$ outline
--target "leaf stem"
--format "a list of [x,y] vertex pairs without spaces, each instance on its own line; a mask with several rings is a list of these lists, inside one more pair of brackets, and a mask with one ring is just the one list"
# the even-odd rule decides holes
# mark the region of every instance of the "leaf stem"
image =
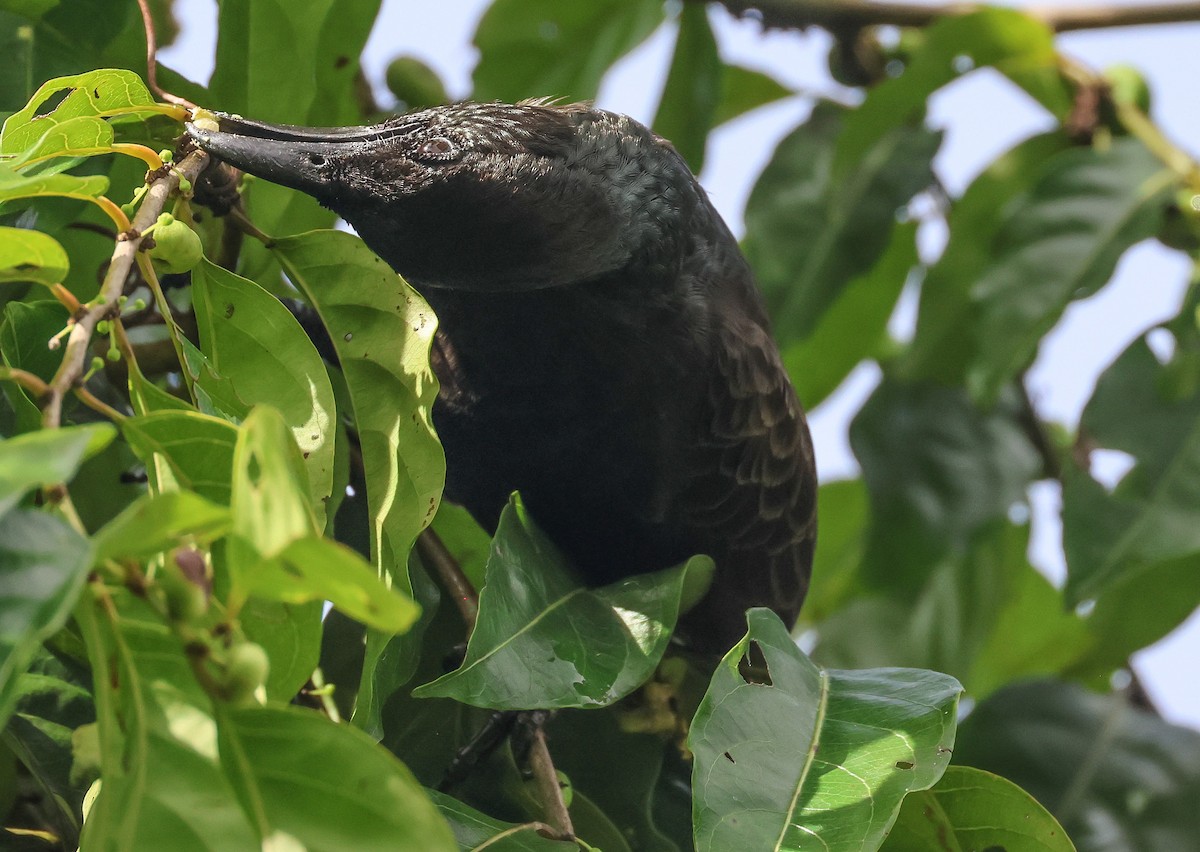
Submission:
[[473,631],[478,614],[478,595],[471,582],[466,576],[461,567],[432,528],[427,528],[418,535],[417,544],[418,553],[424,562],[435,569],[444,588],[453,599],[467,628],[468,639]]
[[570,840],[574,839],[575,833],[569,813],[564,801],[558,774],[549,752],[543,727],[540,723],[534,727],[530,748],[529,761],[547,820],[558,834],[558,839]]
[[[208,155],[196,149],[188,154],[176,168],[167,171],[152,182],[132,223],[126,221],[117,242],[97,300],[78,315],[68,337],[63,361],[49,385],[49,391],[43,411],[43,424],[47,429],[61,426],[62,404],[65,394],[75,386],[83,374],[87,352],[97,323],[118,311],[118,299],[123,293],[127,277],[137,255],[141,242],[141,232],[155,222],[162,211],[170,194],[177,189],[181,176],[194,181],[208,160]],[[113,205],[123,220],[124,215]]]

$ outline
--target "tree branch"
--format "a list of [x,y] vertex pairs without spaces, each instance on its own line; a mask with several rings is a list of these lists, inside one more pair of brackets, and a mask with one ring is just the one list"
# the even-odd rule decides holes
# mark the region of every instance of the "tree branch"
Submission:
[[129,231],[119,237],[97,299],[76,317],[67,340],[63,361],[50,383],[43,411],[43,426],[49,429],[61,425],[61,407],[66,394],[72,390],[84,372],[87,352],[97,323],[119,310],[118,302],[141,243],[141,233],[158,219],[171,193],[177,190],[181,176],[194,182],[208,160],[208,154],[195,149],[177,165],[151,183]]
[[427,528],[422,531],[417,540],[417,549],[422,560],[436,571],[444,588],[453,598],[467,627],[468,638],[473,631],[478,613],[478,595],[471,582],[462,571],[461,567],[432,528]]
[[545,819],[559,833],[559,839],[568,840],[573,839],[575,835],[572,821],[563,798],[559,777],[549,752],[543,727],[540,723],[533,728],[529,757],[529,764],[538,788],[538,796],[545,810]]
[[[838,32],[851,31],[871,26],[924,27],[941,18],[967,14],[981,10],[985,6],[973,3],[952,3],[936,6],[897,2],[875,2],[871,0],[717,0],[736,16],[758,15],[764,27],[780,29],[804,29],[812,25]],[[1033,17],[1042,20],[1055,32],[1198,21],[1200,17],[1200,2],[1179,2],[1144,5],[1122,5],[1079,7],[1033,6],[1021,10]]]

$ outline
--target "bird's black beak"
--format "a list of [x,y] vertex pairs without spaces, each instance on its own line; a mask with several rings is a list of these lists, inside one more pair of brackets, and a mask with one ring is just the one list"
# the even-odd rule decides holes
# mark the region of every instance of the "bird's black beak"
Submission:
[[219,130],[206,129],[194,123],[187,123],[187,131],[199,147],[236,168],[270,181],[296,189],[319,198],[336,193],[343,170],[338,166],[350,159],[371,158],[390,140],[403,133],[403,128],[380,126],[332,128],[315,128],[259,122],[223,113],[212,113],[219,121]]

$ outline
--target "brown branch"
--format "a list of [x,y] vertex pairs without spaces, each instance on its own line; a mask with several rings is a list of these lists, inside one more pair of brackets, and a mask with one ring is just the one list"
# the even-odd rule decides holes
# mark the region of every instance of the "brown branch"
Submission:
[[155,180],[150,186],[129,231],[119,237],[97,299],[76,317],[67,340],[63,361],[50,383],[43,412],[43,425],[49,429],[61,424],[61,407],[66,394],[73,389],[83,374],[89,345],[97,323],[119,311],[118,301],[123,292],[129,271],[133,265],[141,242],[141,233],[158,219],[171,193],[177,189],[181,176],[193,182],[208,160],[208,155],[196,149],[188,154],[179,165]]
[[38,376],[30,372],[15,368],[0,367],[0,381],[11,381],[19,385],[39,399],[46,395],[49,391],[49,386]]
[[161,100],[191,109],[195,109],[196,105],[186,99],[166,91],[159,86],[156,75],[157,63],[157,45],[152,16],[147,0],[137,0],[143,21],[147,50],[147,82],[150,89]]
[[454,600],[467,627],[468,638],[473,631],[478,613],[478,595],[471,582],[466,576],[458,563],[432,528],[427,528],[418,536],[417,543],[418,553],[427,566],[433,567],[446,591]]
[[529,764],[538,788],[538,795],[545,811],[544,815],[547,821],[560,834],[558,839],[571,840],[575,835],[572,821],[565,803],[559,778],[548,749],[543,726],[538,724],[533,729],[529,755]]
[[[765,27],[780,29],[804,29],[810,26],[819,26],[835,32],[846,32],[872,26],[924,27],[941,18],[972,13],[987,7],[974,3],[952,3],[936,6],[897,2],[874,2],[870,0],[718,0],[736,16],[756,15]],[[1200,21],[1200,2],[1179,2],[1144,5],[1125,5],[1077,7],[1033,6],[1021,10],[1040,20],[1056,32],[1144,25]]]

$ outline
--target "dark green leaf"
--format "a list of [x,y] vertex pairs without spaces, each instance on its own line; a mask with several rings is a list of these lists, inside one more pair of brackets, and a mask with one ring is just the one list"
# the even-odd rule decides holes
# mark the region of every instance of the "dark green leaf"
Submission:
[[745,253],[765,294],[779,340],[786,344],[809,337],[849,283],[870,270],[888,247],[898,211],[932,180],[930,164],[941,137],[919,125],[896,127],[873,142],[859,160],[838,169],[834,161],[843,149],[845,110],[824,102],[816,106],[810,119],[782,141],[758,181],[747,203]]
[[474,72],[474,99],[515,101],[532,97],[562,97],[574,100],[594,99],[601,79],[614,62],[646,38],[663,20],[662,0],[599,0],[587,3],[563,3],[556,0],[497,0],[487,8],[473,39],[481,55]]
[[681,12],[674,56],[653,123],[654,131],[670,140],[694,173],[699,174],[703,166],[708,132],[714,124],[724,70],[710,24],[706,4],[684,4]]
[[876,356],[887,339],[888,322],[911,271],[917,264],[916,223],[905,223],[894,228],[890,243],[875,265],[849,282],[835,301],[822,316],[810,335],[785,347],[781,353],[800,401],[811,411],[834,391],[862,359]]
[[84,583],[91,560],[91,548],[88,542],[61,520],[44,512],[15,510],[0,518],[0,629],[0,729],[12,710],[20,690],[19,681],[41,643],[64,625]]
[[961,383],[974,355],[974,342],[970,332],[977,308],[971,294],[974,283],[986,273],[992,261],[991,247],[1004,220],[997,213],[1028,193],[1058,155],[1069,148],[1070,142],[1064,133],[1056,132],[1035,136],[1022,142],[995,160],[974,181],[954,204],[947,217],[949,240],[941,256],[928,272],[922,284],[916,334],[903,362],[906,375],[933,378],[947,384]]
[[230,512],[226,507],[216,505],[192,492],[175,491],[154,495],[146,495],[134,503],[98,532],[94,537],[96,561],[125,558],[142,559],[173,547],[185,540],[197,539],[206,542],[220,537],[229,529],[231,522]]
[[905,800],[893,829],[881,847],[882,852],[925,852],[936,849],[958,852],[979,849],[1001,849],[1007,852],[1075,852],[1075,848],[1057,821],[1028,794],[1010,781],[985,771],[961,766],[950,766],[936,785],[928,790],[910,794]]
[[[432,790],[427,793],[441,814],[449,823],[460,849],[470,850],[485,844],[487,849],[497,852],[566,852],[579,848],[573,843],[549,840],[537,834],[538,823],[531,823],[526,828],[494,819],[447,795]],[[492,840],[504,832],[508,832],[503,838]]]
[[333,392],[321,358],[295,318],[278,300],[253,283],[205,260],[192,273],[192,296],[202,348],[213,370],[232,384],[236,396],[249,405],[266,404],[278,410],[288,424],[305,461],[313,506],[323,528],[326,503],[331,496],[336,415]]
[[564,557],[530,519],[516,498],[502,512],[486,573],[486,583],[480,594],[478,619],[461,668],[413,691],[418,697],[450,697],[473,706],[503,709],[606,706],[631,692],[652,674],[674,629],[687,574],[711,570],[711,560],[699,556],[681,566],[652,574],[637,575],[595,591],[578,587],[569,574]]
[[1009,687],[979,705],[962,725],[954,762],[989,770],[1019,784],[1053,812],[1081,850],[1145,849],[1150,850],[1188,849],[1200,833],[1200,733],[1172,725],[1148,713],[1131,708],[1120,697],[1092,694],[1077,686],[1050,681],[1037,681]]
[[1107,151],[1085,148],[1064,152],[1049,162],[1047,171],[1028,193],[1010,202],[1001,215],[1003,223],[993,240],[986,270],[971,286],[970,293],[977,312],[970,332],[975,339],[976,355],[967,368],[967,383],[976,397],[990,401],[1006,382],[1033,359],[1041,337],[1053,327],[1070,301],[1092,295],[1109,280],[1120,256],[1132,245],[1157,233],[1163,210],[1172,198],[1179,179],[1135,138],[1116,139]]
[[1101,377],[1081,419],[1080,431],[1090,445],[1129,453],[1137,463],[1110,493],[1085,472],[1071,468],[1065,478],[1063,498],[1064,543],[1068,564],[1067,599],[1072,603],[1101,594],[1109,584],[1121,579],[1123,572],[1136,571],[1142,566],[1200,551],[1200,391],[1194,387],[1181,392],[1172,385],[1173,364],[1161,365],[1143,338],[1134,342]]
[[[953,747],[959,684],[948,676],[917,670],[822,671],[798,650],[778,616],[768,610],[755,608],[748,613],[749,633],[720,663],[693,722],[688,742],[696,757],[693,775],[695,836],[697,852],[737,849],[807,849],[817,842],[824,849],[855,850],[876,848],[886,835],[907,792],[931,787],[941,776]],[[760,679],[749,680],[739,671],[745,657],[759,655]]]
[[1015,402],[1007,399],[988,413],[972,404],[964,390],[927,383],[908,383],[885,378],[851,425],[850,440],[871,496],[872,524],[863,566],[863,579],[871,586],[910,598],[923,584],[928,573],[942,556],[964,554],[975,534],[990,521],[1005,516],[1012,505],[1023,500],[1026,486],[1041,470],[1041,461],[1015,419]]
[[449,852],[457,848],[449,827],[407,769],[366,734],[350,726],[334,724],[312,711],[292,708],[254,708],[226,711],[218,722],[222,766],[232,782],[245,809],[253,815],[262,835],[286,834],[312,852],[341,852],[347,848],[426,852]]
[[117,434],[110,424],[94,424],[33,432],[0,441],[0,517],[9,511],[26,492],[34,488],[68,482],[84,459],[102,450]]

